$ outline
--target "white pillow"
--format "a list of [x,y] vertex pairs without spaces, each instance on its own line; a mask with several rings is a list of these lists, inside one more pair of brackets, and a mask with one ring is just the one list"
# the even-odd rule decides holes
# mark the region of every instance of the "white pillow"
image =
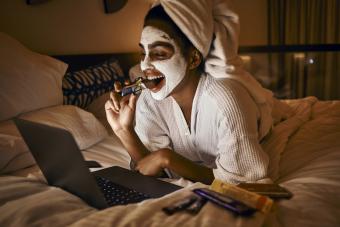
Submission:
[[8,173],[20,169],[28,167],[35,164],[35,162],[27,146],[21,137],[19,132],[16,127],[13,121],[6,121],[0,123],[0,174]]
[[[104,139],[108,134],[106,130],[96,118],[90,113],[77,107],[69,105],[59,105],[61,106],[50,107],[20,115],[19,118],[41,123],[68,130],[72,134],[81,150],[86,149]],[[13,121],[9,120],[0,123],[0,173],[6,173],[28,167],[29,166],[35,164],[34,160],[30,154],[28,149]]]
[[17,41],[9,36],[0,32],[0,104],[1,108],[0,115],[0,121],[9,119],[19,114],[34,110],[41,108],[63,104],[62,83],[62,79],[67,68],[67,64],[53,58],[30,51]]
[[106,117],[105,106],[106,101],[109,100],[110,96],[110,92],[107,92],[102,95],[94,100],[86,109],[86,110],[94,115],[104,126],[109,133],[109,134],[113,134],[112,128],[110,126],[108,122]]
[[108,134],[106,130],[103,126],[94,116],[94,115],[82,109],[72,105],[61,105],[59,106],[51,107],[23,114],[18,117],[20,118],[64,129],[68,130],[72,134],[76,141],[79,148],[83,150],[97,143],[106,137]]

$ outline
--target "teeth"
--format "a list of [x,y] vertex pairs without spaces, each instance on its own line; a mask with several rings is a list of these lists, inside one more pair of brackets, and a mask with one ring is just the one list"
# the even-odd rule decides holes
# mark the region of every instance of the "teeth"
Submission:
[[163,75],[158,75],[160,76],[150,76],[146,78],[149,80],[153,80],[161,78],[165,78],[164,77]]

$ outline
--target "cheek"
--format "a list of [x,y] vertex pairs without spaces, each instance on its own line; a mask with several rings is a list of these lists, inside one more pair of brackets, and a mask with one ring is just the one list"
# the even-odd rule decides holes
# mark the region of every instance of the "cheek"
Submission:
[[187,60],[186,62],[185,58],[180,55],[175,55],[170,59],[158,62],[157,64],[160,70],[161,69],[167,70],[169,71],[176,72],[176,73],[185,71],[187,64]]
[[174,72],[178,70],[178,67],[176,63],[172,61],[168,60],[165,60],[161,61],[157,61],[153,62],[154,68],[163,74],[163,75],[167,77],[167,76],[171,76],[173,73]]

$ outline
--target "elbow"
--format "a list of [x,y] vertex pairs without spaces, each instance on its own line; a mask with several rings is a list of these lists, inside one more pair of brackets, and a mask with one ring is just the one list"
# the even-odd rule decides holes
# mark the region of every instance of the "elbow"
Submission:
[[254,168],[250,168],[246,171],[242,173],[238,173],[229,171],[224,168],[221,166],[217,166],[217,168],[212,170],[215,178],[227,183],[236,184],[248,182],[248,183],[252,182],[261,183],[270,183],[274,182],[266,175],[268,175],[267,166],[261,166]]

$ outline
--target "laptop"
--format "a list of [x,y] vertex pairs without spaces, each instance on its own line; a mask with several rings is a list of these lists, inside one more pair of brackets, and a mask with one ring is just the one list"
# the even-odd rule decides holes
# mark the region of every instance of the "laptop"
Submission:
[[96,171],[90,172],[85,160],[71,133],[66,130],[39,123],[16,118],[14,121],[28,147],[46,179],[49,185],[59,187],[77,196],[92,206],[98,209],[104,209],[111,206],[120,205],[139,202],[151,198],[157,198],[180,189],[181,187],[158,179],[154,177],[146,176],[139,173],[118,166],[114,166]]

